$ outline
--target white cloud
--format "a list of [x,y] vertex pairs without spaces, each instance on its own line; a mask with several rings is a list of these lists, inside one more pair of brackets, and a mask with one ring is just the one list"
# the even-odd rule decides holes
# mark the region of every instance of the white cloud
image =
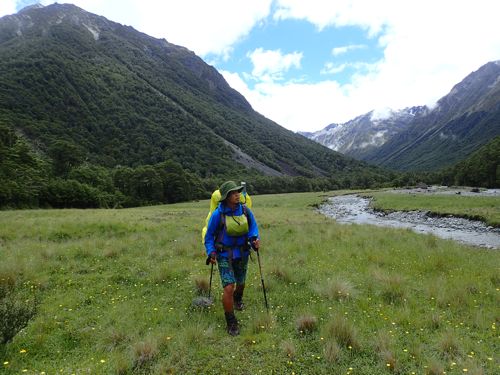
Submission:
[[[500,2],[493,0],[479,0],[474,2],[443,0],[438,1],[426,0],[404,2],[383,0],[377,1],[328,1],[312,0],[305,2],[298,0],[279,0],[275,19],[301,19],[314,23],[319,30],[331,26],[358,26],[367,30],[368,36],[377,37],[379,44],[385,49],[383,58],[367,70],[363,69],[352,77],[351,82],[343,86],[328,84],[328,81],[315,85],[295,85],[292,89],[289,85],[274,83],[274,87],[261,87],[253,92],[254,96],[262,96],[270,105],[262,103],[256,99],[250,100],[265,115],[292,130],[317,130],[333,122],[344,122],[373,109],[381,111],[388,107],[396,109],[417,105],[432,105],[467,75],[487,62],[500,59],[500,36],[497,25],[500,12]],[[332,73],[346,67],[339,65],[325,65],[324,74],[330,69]],[[303,102],[309,102],[305,116]]]
[[252,71],[252,75],[259,80],[266,81],[274,81],[283,79],[283,74],[293,67],[300,68],[300,65],[303,54],[298,52],[283,55],[280,50],[263,50],[261,47],[251,52],[247,53],[247,57],[249,57],[252,62],[254,67]]
[[399,1],[385,0],[379,0],[375,1],[365,0],[338,0],[334,1],[326,0],[311,0],[307,1],[297,0],[277,0],[277,9],[274,15],[274,19],[300,19],[308,21],[317,26],[320,30],[329,26],[360,26],[368,30],[371,36],[380,32],[387,19],[387,15],[396,7],[406,7],[408,1],[401,5]]
[[16,1],[14,0],[2,0],[0,3],[0,16],[12,14],[16,12]]
[[192,50],[201,56],[211,53],[223,55],[230,53],[233,44],[246,36],[257,22],[269,15],[272,0],[257,0],[253,1],[241,0],[219,0],[215,2],[191,0],[159,2],[155,0],[142,0],[140,13],[141,19],[140,25],[141,31],[157,37],[164,37],[171,43],[182,45]]
[[343,72],[343,71],[350,65],[346,63],[340,64],[335,64],[331,62],[327,62],[326,64],[325,62],[324,68],[319,72],[322,74],[335,74]]
[[366,45],[358,44],[354,45],[351,45],[339,47],[336,47],[332,49],[332,55],[334,56],[338,56],[346,53],[353,50],[361,49],[366,48]]

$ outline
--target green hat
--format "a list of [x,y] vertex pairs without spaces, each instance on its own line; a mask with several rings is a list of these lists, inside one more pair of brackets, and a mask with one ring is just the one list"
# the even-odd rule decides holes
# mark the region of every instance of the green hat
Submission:
[[243,189],[243,186],[239,185],[238,185],[233,181],[227,181],[221,185],[219,189],[221,194],[221,201],[227,198],[227,195],[232,191],[240,191],[240,193]]

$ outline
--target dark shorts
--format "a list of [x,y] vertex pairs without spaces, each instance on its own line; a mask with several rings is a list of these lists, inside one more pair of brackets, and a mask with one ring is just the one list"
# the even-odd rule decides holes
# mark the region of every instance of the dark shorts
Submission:
[[223,288],[230,284],[244,284],[245,282],[248,265],[248,255],[241,258],[234,259],[230,262],[228,258],[217,254],[217,262]]

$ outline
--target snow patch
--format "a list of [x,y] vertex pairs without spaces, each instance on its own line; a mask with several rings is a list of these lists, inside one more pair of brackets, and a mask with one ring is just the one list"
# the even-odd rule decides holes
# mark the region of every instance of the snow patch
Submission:
[[383,108],[377,109],[372,112],[371,121],[379,120],[383,120],[388,118],[392,116],[393,114],[393,110],[390,108],[387,107]]
[[361,143],[358,148],[362,149],[367,147],[370,146],[380,146],[384,144],[386,140],[384,136],[387,132],[387,130],[382,130],[384,131],[379,131],[372,135],[371,140],[364,142]]

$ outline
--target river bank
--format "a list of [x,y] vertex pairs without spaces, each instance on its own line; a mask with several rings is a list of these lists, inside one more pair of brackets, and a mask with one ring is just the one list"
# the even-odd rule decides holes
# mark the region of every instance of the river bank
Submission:
[[[465,244],[493,249],[500,249],[500,228],[494,228],[479,221],[450,216],[440,217],[433,215],[426,211],[398,211],[387,213],[373,210],[370,206],[371,199],[354,195],[346,195],[329,198],[319,209],[320,213],[332,218],[341,223],[367,224],[387,227],[408,228],[419,233],[428,233],[444,239],[452,239]],[[481,194],[459,190],[455,191],[433,190],[441,194]],[[417,189],[398,189],[396,193],[417,193]],[[482,192],[482,194],[498,194],[498,190],[494,191]],[[425,194],[429,193],[427,189],[420,189]]]

